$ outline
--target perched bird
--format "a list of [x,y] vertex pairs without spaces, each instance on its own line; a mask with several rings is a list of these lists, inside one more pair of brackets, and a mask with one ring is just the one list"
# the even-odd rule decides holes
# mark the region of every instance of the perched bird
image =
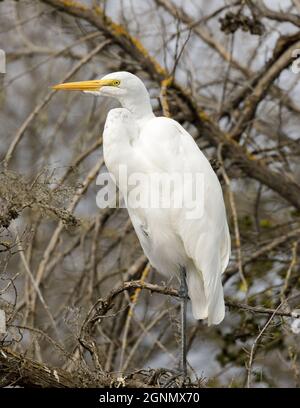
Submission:
[[[190,217],[192,205],[191,193],[194,183],[187,182],[170,189],[171,204],[179,191],[183,204],[177,208],[154,208],[150,206],[143,208],[137,208],[127,201],[128,213],[145,254],[154,268],[169,277],[176,275],[180,278],[180,295],[182,299],[182,362],[182,369],[186,374],[186,347],[185,342],[186,308],[187,294],[191,300],[193,316],[197,319],[208,319],[208,324],[218,324],[223,320],[225,313],[223,290],[221,276],[228,265],[231,247],[230,237],[222,191],[219,181],[209,162],[199,148],[190,134],[175,120],[165,117],[156,117],[153,112],[149,94],[143,82],[136,76],[128,72],[115,72],[105,76],[101,79],[60,84],[52,87],[57,90],[83,91],[96,95],[116,98],[123,107],[110,110],[107,116],[103,137],[104,160],[109,171],[114,177],[121,192],[128,192],[128,180],[119,177],[119,166],[125,166],[129,175],[140,173],[151,176],[152,174],[165,175],[177,174],[202,175],[203,189],[198,205],[201,210],[197,216]],[[151,193],[154,188],[150,183],[141,185],[142,193]]]

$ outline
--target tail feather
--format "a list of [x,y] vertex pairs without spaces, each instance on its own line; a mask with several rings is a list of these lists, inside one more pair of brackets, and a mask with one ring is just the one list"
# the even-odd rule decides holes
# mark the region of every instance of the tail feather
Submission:
[[219,324],[223,319],[225,315],[224,295],[221,278],[222,268],[222,255],[219,250],[221,247],[221,237],[220,237],[214,241],[206,239],[198,240],[197,247],[197,256],[195,260],[195,265],[201,273],[204,284],[204,289],[208,305],[208,325],[215,324]]
[[187,274],[187,280],[188,290],[189,296],[191,300],[192,308],[193,315],[195,319],[206,319],[208,316],[208,307],[207,300],[205,295],[204,284],[202,276],[200,272],[194,267],[190,267]]
[[216,286],[212,292],[213,296],[208,299],[205,292],[205,288],[203,279],[201,271],[197,270],[195,266],[188,268],[187,275],[187,280],[189,296],[191,300],[192,308],[192,312],[195,319],[204,319],[208,318],[208,325],[216,325],[220,323],[224,318],[225,314],[225,308],[223,290],[221,279],[216,279],[214,282]]
[[216,285],[213,296],[212,297],[209,301],[208,308],[208,326],[213,325],[211,324],[216,325],[220,323],[224,319],[225,315],[225,307],[223,289],[221,278],[217,279],[216,278],[215,285]]

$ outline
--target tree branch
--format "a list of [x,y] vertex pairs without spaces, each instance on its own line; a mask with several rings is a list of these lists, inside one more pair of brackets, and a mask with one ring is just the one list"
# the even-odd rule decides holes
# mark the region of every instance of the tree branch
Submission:
[[[261,160],[258,160],[254,157],[225,133],[221,131],[215,121],[206,114],[197,104],[188,91],[184,90],[176,81],[173,80],[169,90],[179,97],[186,108],[190,112],[201,135],[209,140],[212,145],[217,146],[221,142],[224,146],[224,155],[231,158],[241,169],[246,175],[259,181],[274,191],[298,209],[300,209],[300,188],[297,184],[284,174],[270,170]],[[151,56],[138,39],[130,35],[126,29],[121,25],[116,23],[105,15],[104,11],[100,7],[90,8],[80,3],[74,1],[54,0],[40,0],[43,2],[58,8],[71,15],[84,19],[102,31],[105,36],[111,39],[130,55],[134,60],[138,62],[145,71],[160,85],[163,80],[169,77],[168,72]]]

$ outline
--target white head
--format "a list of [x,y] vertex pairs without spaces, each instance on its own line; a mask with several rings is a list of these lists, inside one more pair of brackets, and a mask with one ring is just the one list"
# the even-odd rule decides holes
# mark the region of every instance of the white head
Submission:
[[126,108],[139,118],[151,115],[153,116],[153,114],[150,102],[150,97],[144,84],[136,75],[123,71],[111,73],[98,80],[74,82],[60,84],[53,86],[53,89],[59,90],[76,91],[81,91],[99,96],[107,96],[115,98],[119,101],[124,108]]

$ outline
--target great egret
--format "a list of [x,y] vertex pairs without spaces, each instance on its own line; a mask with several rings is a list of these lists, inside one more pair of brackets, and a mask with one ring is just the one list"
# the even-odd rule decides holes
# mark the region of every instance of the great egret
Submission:
[[[191,135],[177,122],[171,118],[155,116],[151,106],[149,93],[141,80],[136,76],[128,72],[117,72],[106,75],[101,80],[94,80],[59,84],[52,88],[58,90],[81,91],[116,98],[123,108],[111,109],[107,116],[103,137],[104,160],[109,171],[114,177],[121,192],[128,193],[128,179],[119,178],[119,166],[126,166],[128,174],[141,173],[145,175],[158,174],[187,173],[193,176],[200,173],[203,177],[204,185],[201,200],[202,210],[198,217],[189,217],[192,183],[184,183],[170,190],[171,203],[179,188],[183,201],[181,208],[151,208],[137,208],[126,201],[129,215],[142,247],[152,266],[162,273],[170,277],[174,275],[180,276],[181,316],[181,339],[182,343],[181,368],[186,375],[186,309],[187,295],[191,298],[193,316],[197,319],[208,319],[208,324],[218,324],[223,320],[225,313],[223,290],[221,276],[228,264],[230,253],[230,238],[221,186],[209,162],[200,150]],[[141,185],[148,194],[152,187]]]

